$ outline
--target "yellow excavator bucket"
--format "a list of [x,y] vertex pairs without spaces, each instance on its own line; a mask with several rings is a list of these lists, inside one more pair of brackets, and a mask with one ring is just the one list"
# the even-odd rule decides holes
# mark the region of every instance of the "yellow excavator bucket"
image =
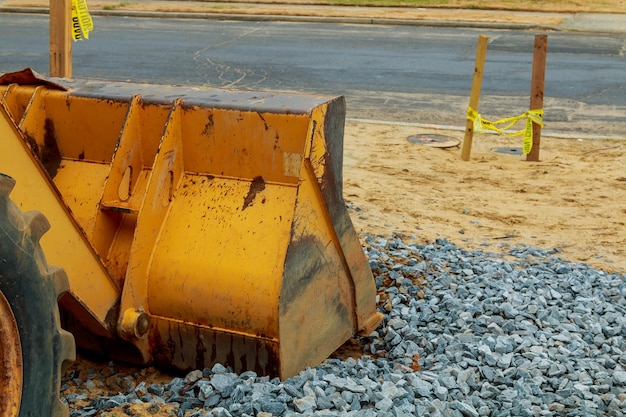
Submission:
[[13,197],[17,200],[20,183],[33,184],[28,178],[47,171],[49,190],[38,184],[23,192],[23,209],[38,209],[48,216],[53,229],[41,241],[50,263],[64,266],[70,279],[70,293],[61,302],[78,327],[89,332],[89,337],[76,336],[78,344],[93,345],[95,340],[123,339],[135,348],[138,361],[188,370],[223,362],[237,371],[249,370],[285,378],[322,361],[354,334],[369,334],[380,323],[381,315],[376,312],[374,280],[345,207],[342,192],[342,157],[345,99],[255,92],[243,92],[81,80],[56,80],[63,85],[11,83],[0,87],[5,126],[12,120],[17,128],[2,127],[2,141],[13,129],[17,147],[32,157],[30,166],[4,153],[0,158],[1,171],[18,179]]

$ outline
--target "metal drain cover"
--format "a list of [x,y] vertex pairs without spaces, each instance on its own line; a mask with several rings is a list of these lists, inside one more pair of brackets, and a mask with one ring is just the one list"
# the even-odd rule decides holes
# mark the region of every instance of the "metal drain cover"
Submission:
[[521,148],[503,147],[499,148],[492,149],[496,152],[499,153],[517,155],[522,155],[523,153]]
[[441,135],[427,134],[418,134],[414,135],[410,135],[407,139],[410,143],[420,144],[432,147],[441,148],[447,148],[459,146],[460,141],[454,138],[446,136]]

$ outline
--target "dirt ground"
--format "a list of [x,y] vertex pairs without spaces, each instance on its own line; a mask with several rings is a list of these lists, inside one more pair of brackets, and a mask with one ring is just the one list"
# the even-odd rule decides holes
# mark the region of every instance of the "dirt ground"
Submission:
[[[443,237],[463,248],[500,251],[521,243],[544,248],[562,248],[562,258],[575,262],[583,262],[607,271],[626,271],[626,176],[626,141],[619,140],[562,139],[542,137],[540,149],[540,162],[527,162],[525,156],[508,153],[513,150],[521,151],[523,139],[486,134],[475,134],[470,161],[462,161],[460,147],[442,149],[410,142],[407,137],[425,135],[448,138],[462,144],[465,132],[448,130],[437,131],[405,126],[348,122],[346,128],[344,164],[344,193],[347,203],[353,206],[351,216],[358,232],[387,235],[398,231],[422,243]],[[502,147],[507,153],[495,152]]]

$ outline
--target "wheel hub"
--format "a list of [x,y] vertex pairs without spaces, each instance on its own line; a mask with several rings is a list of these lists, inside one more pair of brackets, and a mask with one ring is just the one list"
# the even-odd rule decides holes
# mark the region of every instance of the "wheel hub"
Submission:
[[23,381],[23,369],[21,344],[17,324],[10,305],[4,295],[0,291],[0,375],[3,381],[11,381],[11,384],[4,383],[0,385],[0,417],[16,417],[19,413]]

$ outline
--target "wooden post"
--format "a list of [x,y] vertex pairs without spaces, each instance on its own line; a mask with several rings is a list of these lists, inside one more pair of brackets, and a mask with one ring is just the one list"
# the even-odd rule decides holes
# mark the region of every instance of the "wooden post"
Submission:
[[[488,41],[488,37],[480,34],[476,53],[474,75],[470,97],[469,106],[477,112],[480,95],[484,65]],[[473,123],[469,118],[466,122],[466,126],[465,135],[462,147],[462,159],[466,161],[470,160],[470,155],[473,137]]]
[[71,31],[72,26],[71,17],[71,0],[50,0],[49,14],[50,24],[50,75],[56,77],[66,77],[68,78],[72,76],[72,54]]
[[[530,98],[530,110],[543,109],[544,88],[547,48],[547,35],[535,35],[533,62]],[[541,126],[532,121],[533,132],[532,147],[530,152],[526,157],[526,161],[539,161],[539,156],[541,136]]]

